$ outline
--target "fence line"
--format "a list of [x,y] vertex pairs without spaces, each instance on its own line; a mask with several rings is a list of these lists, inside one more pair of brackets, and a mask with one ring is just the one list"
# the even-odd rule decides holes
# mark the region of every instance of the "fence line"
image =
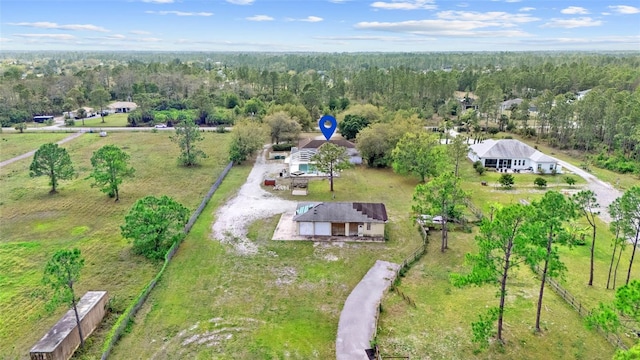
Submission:
[[136,297],[135,301],[131,303],[120,317],[116,321],[109,332],[103,344],[101,360],[107,359],[115,344],[120,338],[132,319],[145,302],[151,292],[157,284],[169,263],[177,251],[184,238],[188,234],[205,207],[228,173],[233,166],[233,162],[229,162],[216,181],[211,187],[201,202],[199,206],[194,212],[185,226],[183,230],[184,236],[178,241],[172,245],[165,255],[165,260],[163,265],[156,275],[145,287],[140,294]]
[[[548,285],[564,300],[570,305],[583,317],[589,316],[591,312],[588,308],[584,306],[569,292],[556,281],[554,279],[547,277],[546,281],[546,285]],[[611,344],[624,350],[628,350],[628,347],[625,345],[617,334],[608,333],[598,326],[596,326],[597,332],[603,336]],[[541,269],[536,265],[533,269],[538,275],[542,275]]]

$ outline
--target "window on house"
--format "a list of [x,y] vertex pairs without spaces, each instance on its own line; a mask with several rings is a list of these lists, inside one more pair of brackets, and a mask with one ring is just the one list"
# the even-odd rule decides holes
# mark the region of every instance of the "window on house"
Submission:
[[367,230],[371,230],[371,223],[367,223],[367,227],[366,225]]

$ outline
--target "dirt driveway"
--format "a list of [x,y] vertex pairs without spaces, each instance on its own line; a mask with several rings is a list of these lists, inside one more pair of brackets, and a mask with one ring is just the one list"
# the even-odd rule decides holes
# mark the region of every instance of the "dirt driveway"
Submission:
[[240,189],[237,195],[220,208],[216,214],[213,226],[213,237],[224,243],[231,243],[237,252],[244,255],[249,255],[257,253],[258,249],[256,245],[246,237],[248,225],[257,220],[270,217],[282,213],[295,211],[296,202],[281,199],[260,188],[265,177],[275,177],[285,165],[279,160],[266,160],[267,147],[265,147],[257,159],[245,183]]

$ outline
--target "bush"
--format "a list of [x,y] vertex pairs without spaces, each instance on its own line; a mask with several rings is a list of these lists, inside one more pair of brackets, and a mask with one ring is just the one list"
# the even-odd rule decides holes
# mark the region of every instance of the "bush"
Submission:
[[573,186],[576,182],[575,178],[568,176],[567,175],[564,179],[566,183],[570,186]]
[[544,178],[540,177],[537,177],[534,181],[534,185],[535,185],[540,188],[543,188],[547,186],[547,182]]
[[505,174],[501,175],[498,181],[501,185],[501,186],[506,188],[508,189],[512,188],[515,182],[513,175],[508,173],[503,173]]
[[499,128],[495,127],[489,127],[488,129],[488,133],[494,135],[500,132]]
[[473,164],[473,168],[476,169],[479,167],[482,167],[483,166],[481,161],[477,160],[479,161],[475,161]]
[[71,118],[67,118],[66,120],[65,118],[65,126],[75,126],[75,120]]
[[290,151],[293,146],[293,144],[289,143],[282,143],[280,144],[273,144],[272,146],[272,150],[275,151]]
[[487,169],[483,166],[481,165],[475,168],[475,169],[478,174],[479,175],[483,175],[483,174],[486,170]]

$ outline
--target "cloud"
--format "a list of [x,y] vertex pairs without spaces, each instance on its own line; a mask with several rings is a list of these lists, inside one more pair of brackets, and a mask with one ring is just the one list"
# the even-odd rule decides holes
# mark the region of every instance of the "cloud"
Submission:
[[194,12],[172,11],[145,11],[145,13],[149,14],[166,15],[187,16],[211,16],[214,14],[210,12]]
[[105,37],[105,39],[114,40],[123,40],[127,37],[121,34],[115,34],[113,35],[112,35]]
[[435,0],[391,0],[391,2],[379,1],[373,2],[370,6],[377,9],[390,10],[430,10],[435,9],[438,7],[434,4]]
[[640,8],[635,7],[626,5],[616,5],[614,6],[609,6],[608,8],[612,10],[614,12],[618,14],[635,14],[640,13]]
[[0,42],[11,42],[12,40],[8,38],[4,38],[0,37]]
[[253,0],[225,0],[229,3],[236,5],[250,5],[255,1]]
[[387,22],[361,22],[355,25],[357,29],[408,33],[418,35],[453,37],[513,37],[528,36],[529,34],[519,30],[478,30],[478,29],[497,26],[494,24],[478,21],[470,21],[448,20],[441,19],[437,20],[429,20],[407,21],[393,23]]
[[165,4],[169,4],[174,2],[174,0],[142,0],[142,2],[148,3]]
[[300,20],[300,21],[307,22],[320,22],[324,20],[323,18],[315,16],[308,16],[307,18],[301,19]]
[[485,26],[512,26],[513,23],[526,23],[540,20],[527,14],[514,14],[503,12],[485,12],[485,13],[470,11],[453,11],[449,10],[437,13],[437,17],[440,19],[449,20],[456,20],[479,23],[480,22],[487,22]]
[[579,17],[581,18],[562,19],[554,18],[540,27],[547,28],[568,28],[591,27],[598,26],[602,25],[602,21],[593,19],[589,17]]
[[588,10],[582,7],[572,6],[570,6],[566,8],[561,10],[562,15],[563,14],[579,15],[583,15],[590,14]]
[[316,36],[315,39],[323,40],[338,41],[371,41],[394,42],[392,43],[403,42],[413,43],[432,42],[438,40],[434,38],[419,37],[415,37],[411,38],[396,36]]
[[13,34],[13,36],[25,38],[32,38],[34,39],[43,38],[55,40],[72,40],[77,39],[76,36],[68,34]]
[[148,31],[138,30],[131,30],[133,31],[129,31],[129,33],[139,35],[149,35],[152,33]]
[[274,19],[273,17],[266,15],[254,15],[256,16],[247,17],[246,20],[253,21],[261,22],[264,21],[273,21]]
[[17,23],[9,23],[9,25],[39,28],[64,30],[83,31],[110,32],[106,29],[95,25],[87,24],[75,24],[61,25],[56,23],[50,22],[21,22]]
[[519,9],[520,12],[527,12],[536,10],[536,8],[532,7],[524,7]]

